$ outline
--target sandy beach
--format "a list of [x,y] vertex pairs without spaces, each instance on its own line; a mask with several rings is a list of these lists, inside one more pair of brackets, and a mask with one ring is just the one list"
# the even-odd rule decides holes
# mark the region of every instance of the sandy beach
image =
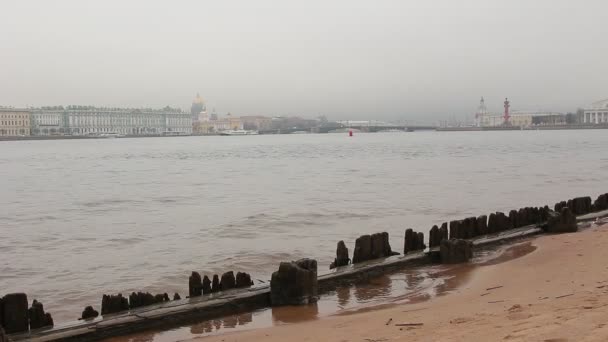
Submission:
[[428,301],[345,315],[339,315],[313,321],[194,339],[207,342],[260,341],[359,341],[370,342],[393,341],[537,341],[552,342],[575,341],[608,341],[608,267],[603,260],[608,260],[608,223],[600,226],[595,225],[577,233],[539,236],[526,244],[535,247],[520,257],[475,268],[462,284],[452,292]]

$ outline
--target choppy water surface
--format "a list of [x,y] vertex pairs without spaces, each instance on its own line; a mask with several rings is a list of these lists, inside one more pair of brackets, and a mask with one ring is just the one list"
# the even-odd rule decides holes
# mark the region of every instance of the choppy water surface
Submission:
[[74,320],[86,305],[100,306],[102,293],[139,291],[187,293],[187,279],[193,269],[209,275],[230,270],[250,272],[255,279],[268,280],[280,261],[312,256],[319,261],[321,273],[333,259],[337,240],[343,239],[352,250],[357,235],[388,230],[394,250],[402,250],[404,228],[423,230],[447,220],[532,205],[543,205],[580,195],[596,195],[603,192],[608,172],[608,130],[586,131],[430,132],[383,134],[359,134],[351,138],[341,134],[228,137],[210,137],[0,142],[0,289],[4,292],[24,291],[42,301],[57,321]]

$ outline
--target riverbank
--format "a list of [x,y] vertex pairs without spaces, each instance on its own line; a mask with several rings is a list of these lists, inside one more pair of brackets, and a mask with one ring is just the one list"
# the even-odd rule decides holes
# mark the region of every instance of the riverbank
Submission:
[[[503,263],[479,267],[475,270],[466,283],[449,294],[426,302],[396,306],[385,309],[345,315],[339,315],[315,321],[194,339],[207,342],[266,341],[468,341],[476,340],[483,341],[505,340],[510,341],[608,341],[608,327],[604,321],[608,311],[608,269],[601,260],[608,258],[608,224],[604,224],[575,233],[556,235],[545,235],[538,237],[531,243],[538,249],[519,258]],[[398,324],[413,324],[410,326],[398,326]]]
[[[89,136],[85,135],[57,135],[55,136],[4,136],[0,137],[0,141],[28,141],[51,140],[80,140],[103,139],[114,139],[118,137],[110,136],[97,136],[93,135]],[[158,138],[181,137],[187,137],[192,135],[166,135],[157,134],[153,135],[131,135],[121,136],[120,139],[135,138]]]
[[[499,127],[414,127],[412,128],[404,127],[404,132],[423,131],[450,132],[473,131],[485,132],[488,131],[518,131],[522,130],[526,131],[549,130],[587,130],[608,129],[608,125],[604,124],[598,125],[552,125],[524,127],[515,126],[505,127],[497,126]],[[77,140],[100,139],[107,139],[107,136],[69,135],[47,135],[43,136],[0,136],[0,141],[26,141],[49,140]],[[211,133],[207,134],[169,135],[160,134],[138,135],[131,135],[121,136],[121,138],[147,138],[170,137],[207,136],[222,136],[218,133]],[[302,131],[291,130],[282,132],[276,131],[260,131],[258,135],[287,135]],[[334,133],[345,134],[351,129],[346,127],[340,132],[306,132],[309,134],[329,134]],[[382,131],[369,130],[367,131],[357,131],[360,133],[381,133]],[[394,132],[384,132],[388,134]]]
[[553,130],[585,130],[604,129],[608,129],[608,125],[604,124],[575,124],[571,125],[545,125],[527,126],[523,127],[519,126],[504,126],[482,127],[440,127],[436,128],[436,131],[441,132],[449,132],[472,131],[515,131],[522,130],[526,131]]

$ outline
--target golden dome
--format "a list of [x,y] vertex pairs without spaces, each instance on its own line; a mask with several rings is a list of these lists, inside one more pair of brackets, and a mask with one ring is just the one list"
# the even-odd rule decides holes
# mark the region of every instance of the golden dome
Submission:
[[204,100],[203,99],[198,92],[197,94],[193,101],[193,104],[204,104]]

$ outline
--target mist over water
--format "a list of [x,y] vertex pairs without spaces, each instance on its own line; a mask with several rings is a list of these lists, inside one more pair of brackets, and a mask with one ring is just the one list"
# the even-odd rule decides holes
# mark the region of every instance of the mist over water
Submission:
[[189,273],[194,270],[210,275],[230,270],[251,272],[253,278],[267,281],[280,262],[305,257],[317,258],[321,275],[334,258],[336,243],[344,239],[351,252],[358,235],[388,230],[394,250],[402,251],[404,229],[409,227],[425,231],[444,221],[528,206],[539,206],[581,195],[595,196],[602,192],[608,169],[608,136],[605,131],[571,131],[538,131],[356,134],[352,139],[343,134],[234,137],[207,137],[1,142],[0,153],[0,283],[3,293],[21,291],[41,301],[58,321],[75,320],[86,305],[100,306],[102,293],[125,293],[135,290],[186,294]]

